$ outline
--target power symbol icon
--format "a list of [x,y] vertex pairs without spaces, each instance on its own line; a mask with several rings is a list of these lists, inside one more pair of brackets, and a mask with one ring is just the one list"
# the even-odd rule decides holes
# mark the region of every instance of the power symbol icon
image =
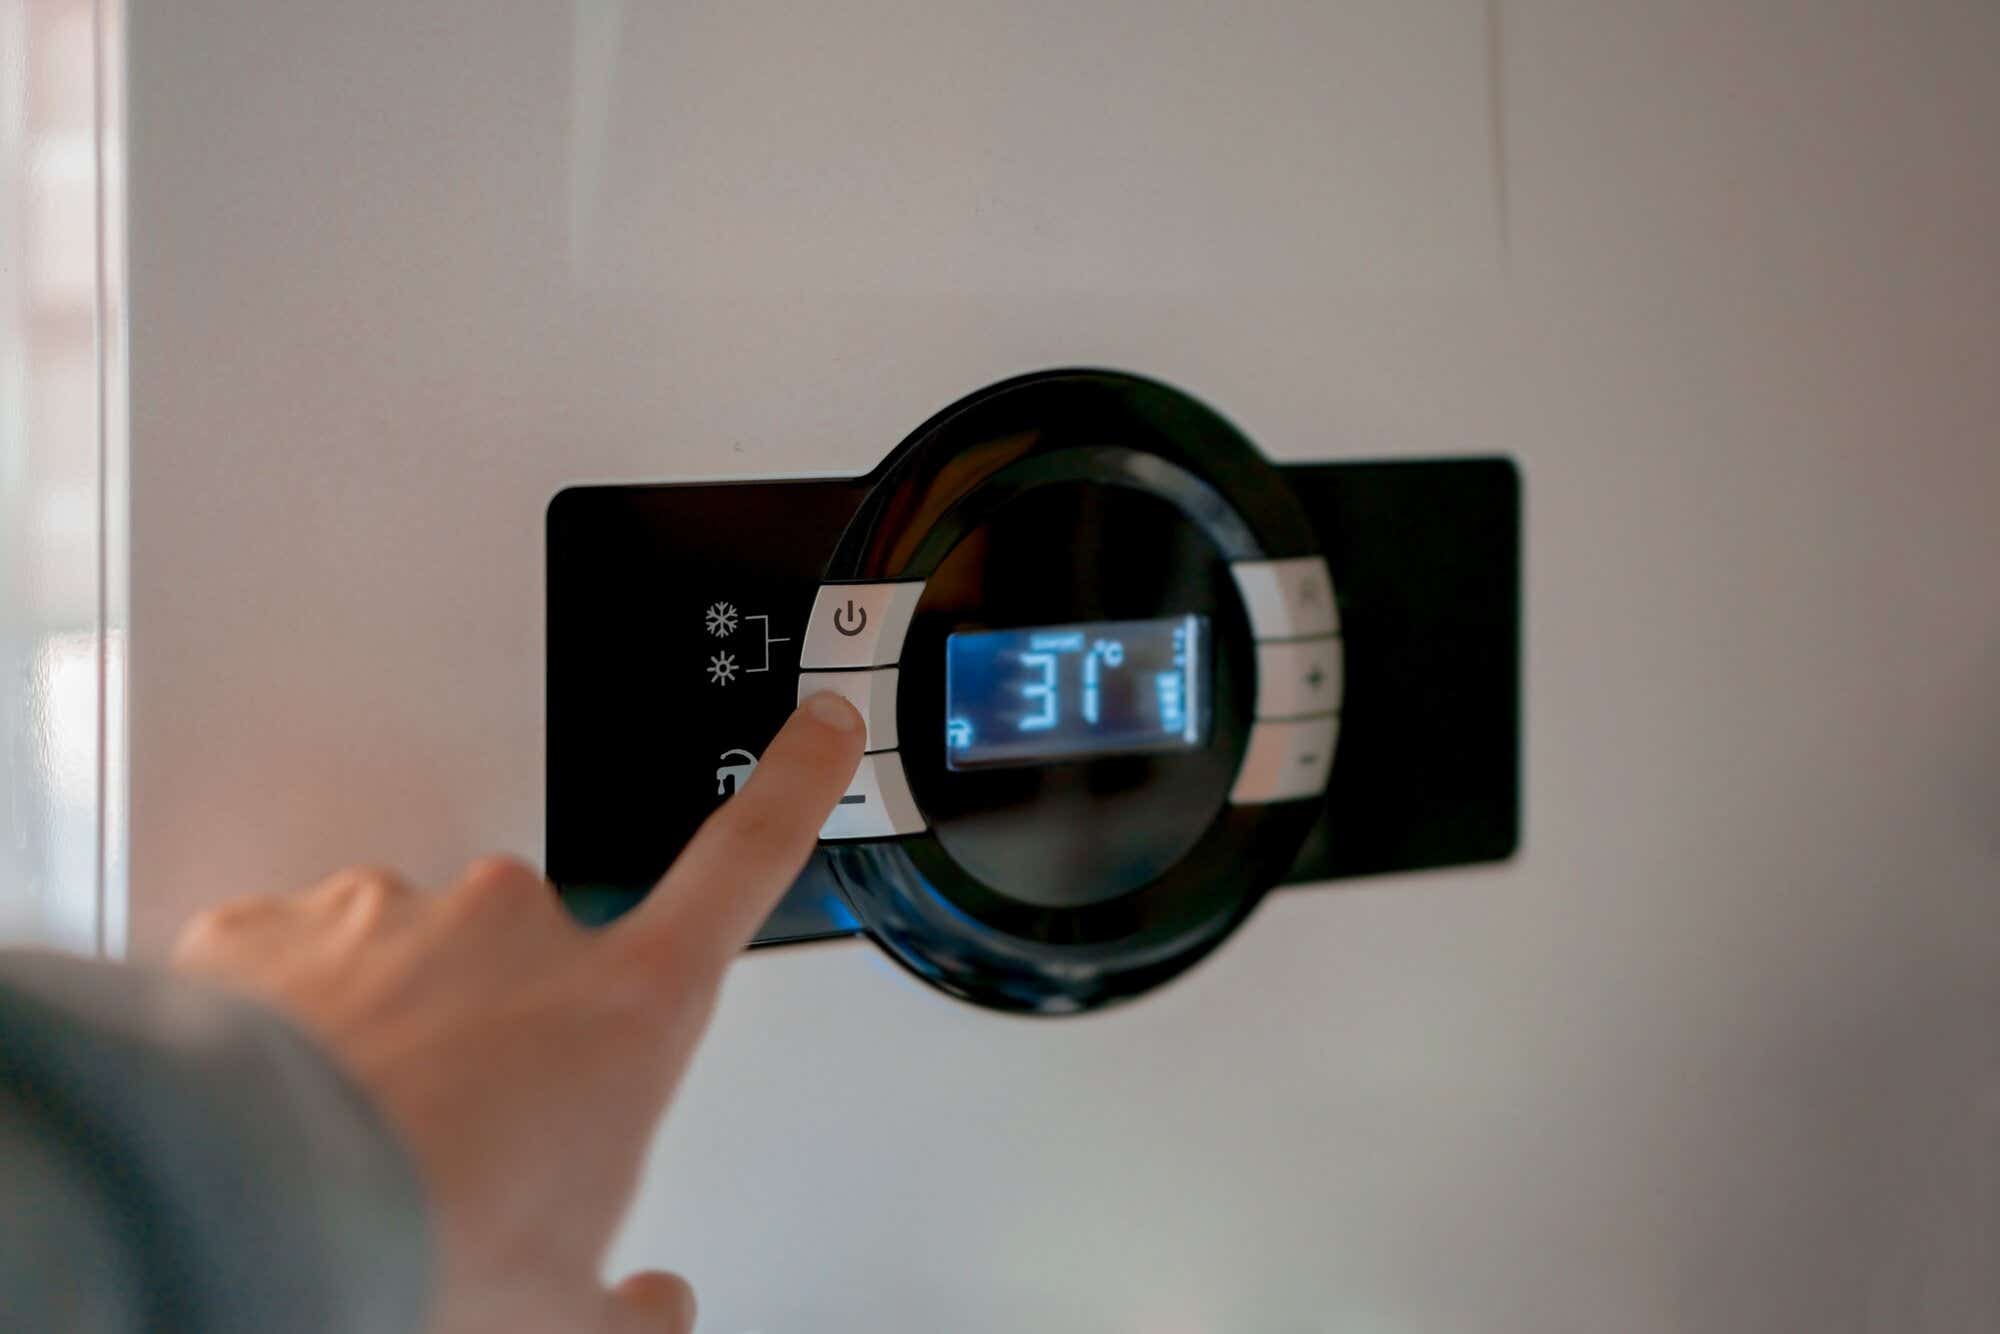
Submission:
[[844,606],[834,610],[832,618],[835,630],[844,637],[855,637],[865,629],[868,618],[866,609],[859,607],[850,599]]

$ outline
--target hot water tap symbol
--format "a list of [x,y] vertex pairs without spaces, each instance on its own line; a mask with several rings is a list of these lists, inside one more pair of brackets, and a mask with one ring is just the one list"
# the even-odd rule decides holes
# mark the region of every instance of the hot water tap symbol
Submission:
[[717,795],[726,797],[741,789],[750,779],[757,765],[757,757],[742,749],[730,749],[720,757],[722,764],[716,769]]

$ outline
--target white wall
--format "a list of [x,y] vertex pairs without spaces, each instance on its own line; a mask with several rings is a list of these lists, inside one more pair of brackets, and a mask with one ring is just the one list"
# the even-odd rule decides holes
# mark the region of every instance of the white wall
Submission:
[[1123,1012],[1055,1025],[1002,1019],[921,993],[863,947],[818,947],[743,964],[616,1257],[690,1272],[715,1331],[1983,1330],[2000,1323],[2000,398],[2000,12],[1985,3],[1375,4],[760,5],[188,4],[134,14],[132,55],[132,947],[155,954],[194,906],[368,859],[439,879],[476,849],[540,850],[541,506],[566,481],[863,469],[933,408],[990,379],[1045,364],[1100,362],[1157,373],[1210,399],[1283,458],[1511,452],[1528,485],[1528,838],[1513,865],[1285,895],[1189,979]]

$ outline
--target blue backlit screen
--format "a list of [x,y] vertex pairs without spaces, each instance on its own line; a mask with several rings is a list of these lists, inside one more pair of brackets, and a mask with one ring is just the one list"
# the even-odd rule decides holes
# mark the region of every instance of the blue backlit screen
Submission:
[[1193,614],[1164,619],[1098,622],[952,634],[947,639],[946,756],[952,769],[1040,763],[1097,755],[1192,749],[1203,743],[1207,725],[1207,619]]

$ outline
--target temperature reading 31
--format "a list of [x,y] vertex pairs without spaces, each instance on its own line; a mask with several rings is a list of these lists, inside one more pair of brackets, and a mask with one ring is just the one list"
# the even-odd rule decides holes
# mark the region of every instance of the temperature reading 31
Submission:
[[1205,728],[1206,618],[1192,614],[1168,619],[1109,622],[952,634],[947,641],[947,760],[952,768],[1048,762],[1095,755],[1188,749],[1201,745]]

